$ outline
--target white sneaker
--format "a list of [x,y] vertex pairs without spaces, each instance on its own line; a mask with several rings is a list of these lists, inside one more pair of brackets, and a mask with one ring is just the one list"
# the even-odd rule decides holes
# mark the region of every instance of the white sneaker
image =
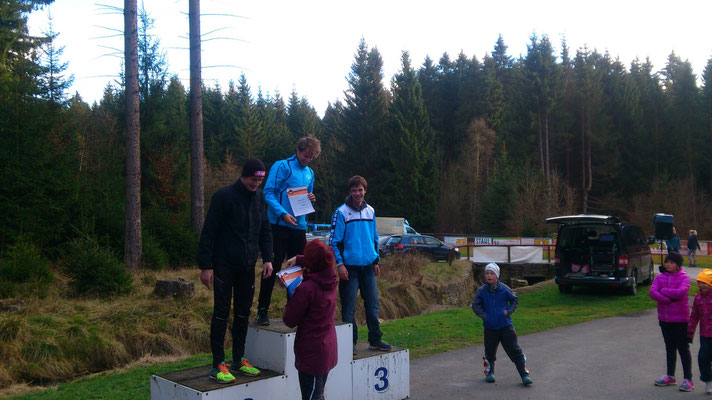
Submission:
[[705,391],[707,395],[712,394],[712,382],[706,382],[706,387]]

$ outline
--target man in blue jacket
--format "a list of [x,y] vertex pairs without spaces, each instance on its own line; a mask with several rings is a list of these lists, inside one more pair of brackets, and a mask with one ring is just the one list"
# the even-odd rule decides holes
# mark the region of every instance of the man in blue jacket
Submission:
[[270,169],[264,189],[264,193],[268,208],[268,218],[272,227],[274,259],[273,265],[274,273],[268,277],[261,280],[258,302],[257,323],[263,326],[269,325],[268,314],[276,273],[280,271],[284,260],[303,253],[306,243],[306,215],[295,216],[287,195],[288,189],[302,186],[306,186],[309,199],[313,204],[316,200],[313,190],[315,177],[314,172],[308,165],[321,151],[319,140],[313,137],[304,137],[298,141],[295,154],[289,158],[276,162]]
[[342,321],[353,325],[353,341],[355,354],[358,331],[354,318],[357,293],[359,289],[364,300],[366,319],[367,319],[369,348],[375,350],[390,351],[393,346],[382,341],[382,334],[378,320],[379,304],[379,299],[376,281],[379,271],[378,236],[376,226],[374,209],[365,202],[367,183],[363,177],[357,175],[348,179],[348,187],[350,194],[346,199],[344,204],[337,208],[332,217],[332,233],[331,246],[335,254],[338,274],[340,279],[339,284],[339,289],[342,311]]

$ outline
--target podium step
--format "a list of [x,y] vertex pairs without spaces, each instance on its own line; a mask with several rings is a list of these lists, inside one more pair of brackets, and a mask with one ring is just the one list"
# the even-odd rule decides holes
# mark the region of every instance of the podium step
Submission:
[[262,374],[260,376],[252,377],[239,374],[234,374],[236,382],[228,384],[221,384],[212,379],[208,375],[212,368],[211,365],[201,366],[179,371],[156,375],[157,376],[180,385],[182,385],[200,392],[208,392],[214,390],[225,388],[230,386],[247,384],[252,382],[277,377],[283,375],[277,372],[265,369],[261,369]]
[[[231,384],[220,384],[209,378],[210,365],[152,376],[150,381],[151,391],[151,400],[175,399],[236,400],[252,399],[257,400],[297,400],[301,398],[297,372],[294,365],[294,352],[295,330],[285,326],[281,320],[272,319],[269,326],[249,325],[246,343],[245,355],[263,374],[255,378],[236,374],[237,381]],[[336,322],[336,329],[338,348],[338,365],[330,371],[325,390],[326,398],[333,400],[401,400],[409,397],[409,350],[394,347],[390,352],[369,349],[366,342],[357,343],[357,356],[352,353],[352,325]]]

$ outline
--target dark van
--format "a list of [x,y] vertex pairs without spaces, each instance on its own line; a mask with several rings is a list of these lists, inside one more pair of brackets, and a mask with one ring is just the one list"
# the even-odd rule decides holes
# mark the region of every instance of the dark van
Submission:
[[583,214],[548,218],[546,222],[559,224],[555,254],[555,280],[561,293],[568,293],[572,291],[573,286],[602,286],[623,288],[632,295],[637,295],[637,284],[650,284],[654,277],[654,267],[648,240],[642,229],[638,226],[622,222],[617,217],[600,215]]

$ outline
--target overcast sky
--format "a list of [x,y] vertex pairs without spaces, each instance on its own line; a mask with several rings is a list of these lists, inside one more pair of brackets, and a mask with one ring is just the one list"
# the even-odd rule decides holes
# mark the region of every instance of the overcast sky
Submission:
[[[279,92],[286,100],[294,88],[300,97],[306,97],[321,116],[329,103],[343,98],[347,78],[360,38],[364,38],[369,47],[377,47],[384,60],[384,85],[399,71],[401,51],[409,50],[413,66],[419,68],[428,54],[436,63],[445,51],[454,60],[462,50],[468,57],[476,56],[480,60],[492,50],[498,36],[502,34],[510,55],[516,58],[525,53],[531,34],[548,35],[559,54],[564,36],[574,56],[576,49],[585,46],[619,57],[627,67],[636,56],[642,60],[649,56],[658,71],[663,68],[668,55],[673,51],[682,58],[690,61],[698,78],[712,53],[712,0],[647,1],[629,0],[578,1],[574,0],[512,0],[508,1],[448,0],[433,1],[373,0],[348,1],[332,0],[264,0],[248,1],[226,0],[202,0],[203,79],[210,87],[217,81],[224,88],[244,72],[255,96],[259,86],[265,94]],[[122,9],[123,0],[55,0],[54,4],[29,16],[31,32],[36,34],[47,29],[48,12],[52,15],[54,30],[59,33],[58,45],[65,46],[63,59],[69,63],[69,72],[75,76],[74,89],[89,103],[99,99],[106,84],[119,79],[124,40],[119,35],[124,26],[121,11],[111,11],[106,6]],[[170,74],[177,74],[187,88],[189,84],[187,0],[144,0],[145,9],[155,21],[154,31],[167,55]]]

